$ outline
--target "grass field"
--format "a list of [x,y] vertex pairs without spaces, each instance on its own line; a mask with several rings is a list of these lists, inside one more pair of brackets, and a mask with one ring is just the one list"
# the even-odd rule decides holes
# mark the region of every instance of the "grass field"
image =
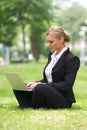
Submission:
[[17,102],[13,94],[12,89],[9,83],[4,75],[4,72],[9,71],[18,71],[22,78],[25,82],[30,81],[34,81],[38,80],[42,78],[42,74],[43,68],[45,64],[45,61],[44,61],[37,63],[33,62],[25,64],[15,64],[7,66],[0,67],[0,130],[87,130],[87,68],[81,66],[79,71],[77,77],[76,81],[74,85],[74,91],[76,96],[77,102],[78,103],[73,104],[72,108],[70,109],[60,109],[54,110],[50,109],[50,110],[45,109],[33,110],[21,110],[16,107],[17,106]]

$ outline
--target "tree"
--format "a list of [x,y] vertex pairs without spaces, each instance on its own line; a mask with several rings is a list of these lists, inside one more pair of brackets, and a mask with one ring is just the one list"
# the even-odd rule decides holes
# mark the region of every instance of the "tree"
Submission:
[[69,7],[63,10],[60,10],[62,11],[58,14],[60,15],[57,15],[58,19],[58,24],[65,28],[70,34],[71,35],[72,43],[73,43],[79,39],[79,34],[80,28],[83,22],[86,18],[86,10],[81,6],[77,3],[73,3],[72,6]]
[[16,24],[11,16],[11,14],[9,8],[7,13],[7,10],[6,10],[8,6],[9,5],[5,4],[5,1],[0,1],[0,8],[1,6],[0,11],[0,43],[3,43],[3,55],[6,63],[9,63],[9,47],[12,46],[14,37],[16,36]]
[[2,1],[0,1],[0,7],[1,5],[0,12],[0,42],[1,42],[5,45],[11,46],[13,38],[15,37],[16,33],[16,28],[17,24],[16,23],[12,17],[11,14],[11,12],[8,8],[7,10],[8,6],[7,4],[6,6],[6,3]]
[[[26,45],[25,40],[25,29],[27,25],[31,26],[31,35],[32,35],[30,39],[31,39],[31,48],[34,49],[33,51],[35,59],[38,60],[40,54],[41,50],[40,46],[40,42],[42,42],[42,36],[45,29],[49,23],[50,19],[52,19],[52,14],[51,16],[52,12],[51,9],[52,5],[50,4],[50,0],[38,0],[40,1],[35,0],[31,1],[33,0],[7,0],[9,1],[5,0],[1,0],[2,9],[1,11],[2,17],[4,16],[6,17],[2,20],[1,21],[2,30],[1,33],[2,36],[5,41],[5,37],[3,37],[4,36],[3,31],[5,26],[5,31],[8,35],[12,36],[11,34],[14,34],[12,33],[10,34],[10,32],[8,34],[6,28],[11,29],[11,26],[7,26],[10,25],[12,25],[13,26],[12,28],[12,32],[14,28],[15,30],[17,26],[20,26],[22,31],[23,37],[24,51],[24,55],[26,54],[25,43]],[[37,49],[33,46],[35,46],[35,41],[39,41],[37,42],[38,46],[38,51],[36,52]],[[10,22],[10,24],[6,23],[5,22],[8,21]],[[37,34],[38,35],[34,34],[34,32],[36,33],[37,30]],[[36,35],[36,39],[34,42],[33,38],[34,40]],[[4,27],[3,25],[2,27],[3,22],[4,20]],[[17,30],[16,30],[16,34],[17,34]],[[6,43],[8,44],[7,40]],[[33,36],[32,34],[33,31]],[[11,24],[13,23],[13,25]],[[38,57],[37,55],[38,53]],[[38,58],[36,58],[37,56]],[[8,40],[8,37],[7,38]],[[10,30],[11,31],[10,29],[9,32]]]
[[40,56],[41,52],[42,53],[44,46],[44,44],[43,35],[47,28],[50,24],[50,19],[52,22],[53,18],[52,20],[53,16],[52,11],[52,5],[46,0],[39,0],[39,3],[38,1],[34,3],[35,7],[34,6],[30,9],[32,10],[31,13],[32,11],[31,16],[32,14],[31,23],[31,28],[29,29],[31,29],[30,33],[31,31],[30,38],[31,42],[31,46],[33,53],[34,56],[36,61],[39,60]]

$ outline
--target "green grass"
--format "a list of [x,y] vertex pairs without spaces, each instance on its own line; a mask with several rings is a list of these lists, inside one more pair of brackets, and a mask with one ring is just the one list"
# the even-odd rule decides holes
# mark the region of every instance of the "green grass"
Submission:
[[74,85],[74,91],[76,96],[77,102],[78,103],[73,104],[72,108],[70,109],[60,109],[54,110],[50,109],[50,110],[45,109],[33,110],[23,110],[17,109],[17,102],[13,94],[11,86],[4,75],[4,72],[9,71],[16,71],[21,75],[22,79],[26,82],[30,81],[34,81],[38,80],[42,78],[42,74],[43,68],[45,64],[45,61],[37,63],[33,62],[25,64],[15,64],[7,66],[1,67],[0,68],[0,130],[87,130],[87,68],[83,67],[81,67],[78,73],[76,81]]

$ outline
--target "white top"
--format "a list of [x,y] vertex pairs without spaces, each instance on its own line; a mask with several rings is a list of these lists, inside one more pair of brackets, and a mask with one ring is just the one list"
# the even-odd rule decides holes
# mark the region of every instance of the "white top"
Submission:
[[65,47],[61,50],[60,54],[59,52],[57,55],[55,51],[51,56],[51,60],[49,64],[47,66],[45,70],[45,74],[48,82],[51,83],[52,81],[52,69],[55,65],[64,52],[67,50],[67,47]]

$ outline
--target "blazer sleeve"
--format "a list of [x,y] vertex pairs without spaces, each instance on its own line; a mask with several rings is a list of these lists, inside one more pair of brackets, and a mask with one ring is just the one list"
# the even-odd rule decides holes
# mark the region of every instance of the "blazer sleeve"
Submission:
[[74,83],[76,76],[78,70],[80,65],[80,61],[78,57],[74,56],[73,58],[66,59],[65,64],[65,73],[64,80],[59,82],[46,83],[47,85],[56,89],[63,92],[70,91],[68,90],[72,89],[72,87]]

